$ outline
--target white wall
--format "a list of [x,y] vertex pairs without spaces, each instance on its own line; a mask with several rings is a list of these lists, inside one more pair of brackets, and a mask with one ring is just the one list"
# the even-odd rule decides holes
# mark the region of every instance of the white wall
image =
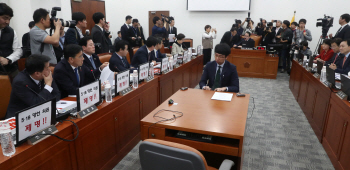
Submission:
[[[106,13],[107,19],[110,23],[114,39],[117,35],[117,32],[125,21],[125,16],[130,15],[138,19],[143,26],[145,35],[148,38],[148,11],[152,11],[169,10],[171,16],[175,17],[176,23],[175,25],[178,29],[178,33],[183,33],[189,38],[194,39],[194,46],[201,44],[201,35],[204,31],[204,26],[210,24],[213,28],[217,28],[218,32],[218,36],[214,43],[215,44],[219,43],[221,38],[225,31],[229,31],[235,19],[243,19],[247,17],[247,12],[190,12],[186,10],[187,0],[133,0],[105,0],[106,6]],[[338,20],[341,14],[349,12],[350,1],[344,0],[335,0],[331,1],[327,0],[310,1],[300,0],[251,0],[251,17],[256,23],[260,18],[264,18],[269,21],[272,19],[286,20],[291,20],[293,15],[294,10],[296,10],[296,21],[302,18],[307,19],[306,28],[310,29],[313,36],[313,40],[310,45],[311,49],[314,49],[321,34],[321,27],[316,28],[316,20],[326,14],[335,17],[334,27],[330,29],[329,33],[334,33],[339,29]],[[28,31],[27,23],[32,19],[32,15],[35,9],[39,7],[50,9],[54,6],[61,6],[63,11],[58,13],[58,17],[62,17],[65,19],[71,19],[71,9],[70,0],[0,0],[0,2],[7,2],[14,10],[15,15],[11,21],[11,25],[16,31],[20,37]],[[216,5],[214,3],[207,5]]]

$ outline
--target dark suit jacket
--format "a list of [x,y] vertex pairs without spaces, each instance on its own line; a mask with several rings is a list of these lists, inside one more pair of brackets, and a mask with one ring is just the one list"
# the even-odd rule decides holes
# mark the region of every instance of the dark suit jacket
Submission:
[[262,36],[262,40],[261,45],[264,46],[268,46],[268,44],[272,44],[273,42],[273,38],[275,37],[275,33],[274,31],[270,32],[272,33],[264,32]]
[[[232,64],[226,60],[223,67],[221,75],[220,80],[221,87],[228,87],[228,91],[231,92],[239,92],[239,81],[236,66]],[[201,79],[199,83],[201,89],[205,86],[209,86],[210,88],[214,85],[217,65],[216,61],[208,62],[204,69]]]
[[[337,62],[338,63],[341,59],[341,63],[343,60],[342,60],[344,55],[340,53],[339,52],[339,56],[336,55],[338,54],[336,53],[334,53],[331,59],[325,62],[326,67],[327,66],[334,62],[334,64],[336,64],[338,66]],[[336,56],[337,56],[337,58],[335,58]]]
[[30,44],[28,44],[30,39],[29,38],[29,32],[25,33],[22,37],[22,46],[24,47],[25,46],[29,46],[30,48]]
[[64,52],[60,45],[57,47],[55,47],[53,46],[54,51],[56,56],[57,62],[61,61],[62,56],[63,58]]
[[126,41],[128,41],[128,30],[129,30],[127,26],[124,24],[121,26],[120,32],[121,30],[122,39]]
[[[32,80],[29,74],[26,70],[24,70],[18,74],[14,79],[12,83],[12,88],[11,95],[6,115],[6,119],[12,117],[14,117],[16,112],[17,112],[45,101],[44,99],[45,99],[48,100],[56,97],[56,101],[60,100],[61,96],[60,92],[55,82],[56,81],[53,81],[51,86],[53,89],[51,93],[43,87],[45,86],[44,80],[41,81],[41,85],[42,89],[40,90],[38,85]],[[30,88],[34,91],[40,95],[40,97],[29,89]],[[27,84],[29,88],[26,87]],[[43,100],[42,97],[44,98]]]
[[74,26],[73,28],[69,28],[66,32],[65,37],[65,45],[72,44],[79,44],[80,38],[80,36],[78,31]]
[[156,61],[157,62],[161,62],[162,58],[165,58],[166,56],[166,54],[162,54],[159,49],[158,51],[157,49],[157,57],[155,53],[152,54],[156,57],[154,57]]
[[148,51],[146,45],[145,45],[141,47],[140,47],[134,55],[132,59],[131,65],[136,68],[138,68],[139,65],[148,62],[146,61],[151,62],[151,61],[155,60],[154,53],[154,51],[151,51],[151,53],[150,60],[148,61]]
[[54,74],[53,77],[57,84],[59,89],[61,92],[61,98],[65,98],[69,95],[77,95],[77,89],[92,82],[90,77],[88,76],[92,76],[91,74],[87,74],[87,72],[89,72],[88,68],[84,65],[78,68],[79,71],[80,83],[78,84],[76,76],[71,66],[67,61],[66,59],[62,59],[56,66],[54,70]]
[[145,41],[145,39],[142,26],[139,28],[139,30],[141,37],[141,38],[145,44],[146,39]]
[[[274,31],[274,37],[272,38],[274,38],[279,35],[280,35],[283,29],[282,28],[281,26],[277,33],[276,32],[276,27],[273,27],[272,30],[273,33]],[[276,38],[276,39],[277,44],[280,40],[281,39]]]
[[345,61],[344,65],[343,66],[343,62],[345,55],[342,55],[339,59],[337,63],[336,61],[337,69],[335,71],[336,73],[345,74],[347,75],[350,70],[350,54],[348,57]]
[[109,66],[110,70],[111,70],[115,72],[119,72],[126,71],[124,70],[130,69],[130,65],[125,57],[122,57],[125,64],[125,66],[119,56],[115,53],[113,53],[109,61]]
[[[135,37],[136,38],[140,36],[141,38],[141,35],[137,27],[134,31],[134,28],[132,27],[131,26],[128,30],[128,35],[127,33],[128,37],[127,36],[129,44],[128,48],[129,47],[130,48],[138,46],[138,47],[142,46],[141,41],[141,39],[138,40],[134,39],[136,40],[132,40],[132,37]],[[136,31],[136,36],[135,34]]]
[[344,26],[344,27],[338,34],[334,35],[333,39],[334,38],[341,38],[342,40],[349,39],[350,39],[350,26],[348,25]]
[[95,50],[96,52],[94,53],[98,54],[103,53],[108,53],[109,51],[109,43],[105,35],[105,31],[104,30],[102,31],[100,27],[96,25],[92,28],[91,36],[92,35],[93,42],[96,44],[96,43],[100,43],[101,44],[101,48],[100,50],[97,46]]
[[[241,44],[242,46],[242,44],[245,40],[243,37],[239,42],[234,45],[240,46]],[[255,41],[252,39],[250,37],[248,41]]]
[[[83,64],[84,65],[90,70],[90,73],[87,73],[92,75],[87,77],[89,78],[93,78],[93,79],[89,80],[86,81],[92,82],[96,80],[95,79],[99,79],[101,73],[99,69],[102,64],[99,58],[96,54],[92,54],[92,57],[96,67],[96,69],[94,69],[91,62],[88,57],[84,54],[83,55],[84,59]],[[91,70],[93,70],[93,76]],[[94,78],[94,75],[96,77]]]
[[291,29],[289,28],[287,28],[281,32],[281,40],[289,40],[286,42],[281,43],[283,44],[283,49],[287,49],[289,48],[291,43],[292,43],[293,33]]
[[232,37],[232,41],[231,39],[232,33],[230,31],[226,31],[228,32],[225,32],[220,42],[221,43],[225,43],[227,44],[232,48],[234,44],[238,43],[239,41],[239,37],[237,33],[236,35]]
[[170,26],[167,32],[168,36],[170,34],[175,34],[175,38],[177,35],[177,28],[175,27],[172,28],[172,32],[170,32]]
[[117,37],[116,39],[115,37],[114,45],[119,41],[123,39],[119,37]]

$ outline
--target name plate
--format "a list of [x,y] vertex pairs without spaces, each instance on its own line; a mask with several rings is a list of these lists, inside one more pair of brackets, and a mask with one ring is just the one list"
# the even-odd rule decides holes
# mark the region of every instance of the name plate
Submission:
[[197,56],[192,56],[191,59],[195,59],[196,57]]
[[326,81],[322,83],[324,84],[322,85],[325,85],[327,87],[332,87],[332,84],[330,82]]
[[42,135],[45,134],[53,134],[59,131],[57,129],[54,125],[52,125],[47,128],[42,130],[35,134],[31,137],[29,137],[27,141],[28,141],[28,144],[33,145],[34,145],[45,139],[49,137],[51,135]]
[[161,71],[162,73],[167,70],[168,70],[168,58],[166,57],[164,58],[162,58],[161,65]]
[[130,75],[129,70],[125,70],[124,72],[119,73],[116,75],[115,76],[115,93],[116,95],[120,92],[128,88],[129,86],[130,88]]
[[91,106],[77,113],[78,118],[84,119],[83,118],[98,110],[96,106],[94,105]]
[[312,75],[316,78],[319,78],[321,76],[317,73],[316,73]]
[[172,62],[173,66],[174,68],[177,64],[178,66],[178,54],[175,54],[173,57],[173,64]]
[[188,62],[188,57],[187,59],[188,55],[188,51],[184,51],[183,56],[183,64]]
[[340,91],[339,92],[338,91],[336,95],[339,97],[339,98],[343,100],[347,100],[348,97],[344,92]]
[[179,68],[181,66],[179,64],[175,64],[174,67],[175,68]]
[[91,106],[96,104],[101,103],[101,85],[100,80],[99,80],[79,88],[77,96],[77,111],[80,111],[90,107]]
[[154,77],[152,76],[150,76],[146,78],[145,81],[146,82],[148,82],[154,79]]
[[149,64],[148,62],[140,65],[139,66],[139,73],[138,71],[139,76],[138,74],[139,81],[146,79],[149,75]]
[[119,95],[122,96],[123,96],[131,92],[132,91],[132,87],[129,86],[129,87],[119,92]]
[[162,72],[162,74],[166,74],[170,72],[169,70],[166,70]]

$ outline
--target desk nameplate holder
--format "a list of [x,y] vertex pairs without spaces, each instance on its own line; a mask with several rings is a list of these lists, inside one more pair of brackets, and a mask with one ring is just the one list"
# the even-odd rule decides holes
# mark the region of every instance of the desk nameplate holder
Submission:
[[191,58],[192,60],[196,58],[196,56],[192,56]]
[[316,73],[312,75],[316,78],[320,78],[320,75],[317,73]]
[[48,127],[47,128],[40,131],[33,135],[31,136],[33,137],[28,138],[27,142],[28,142],[29,145],[34,145],[45,139],[49,137],[51,135],[39,135],[42,134],[54,134],[58,131],[55,125],[52,125]]
[[342,100],[347,100],[348,96],[343,92],[342,91],[338,91],[336,95]]
[[312,70],[312,68],[308,67],[305,69],[309,72],[313,71]]
[[96,106],[95,105],[91,105],[93,106],[90,106],[87,108],[77,113],[78,118],[81,118],[82,119],[86,117],[92,113],[98,110]]
[[321,83],[327,87],[332,87],[332,84],[330,82],[326,81]]
[[132,87],[129,87],[119,92],[120,97],[121,96],[124,96],[132,91]]
[[170,72],[168,68],[167,70],[163,71],[162,74],[166,74]]
[[149,82],[155,78],[152,76],[148,76],[145,80],[145,82]]
[[179,68],[180,66],[177,62],[174,66],[174,68]]

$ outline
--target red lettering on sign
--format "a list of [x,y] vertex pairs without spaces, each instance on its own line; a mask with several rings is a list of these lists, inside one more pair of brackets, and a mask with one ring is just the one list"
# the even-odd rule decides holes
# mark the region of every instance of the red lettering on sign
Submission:
[[31,124],[24,126],[26,127],[25,131],[29,131],[30,133],[31,129]]
[[35,122],[35,126],[40,127],[40,120],[39,120]]
[[87,105],[88,101],[88,98],[85,98],[84,100],[84,104],[85,102]]

